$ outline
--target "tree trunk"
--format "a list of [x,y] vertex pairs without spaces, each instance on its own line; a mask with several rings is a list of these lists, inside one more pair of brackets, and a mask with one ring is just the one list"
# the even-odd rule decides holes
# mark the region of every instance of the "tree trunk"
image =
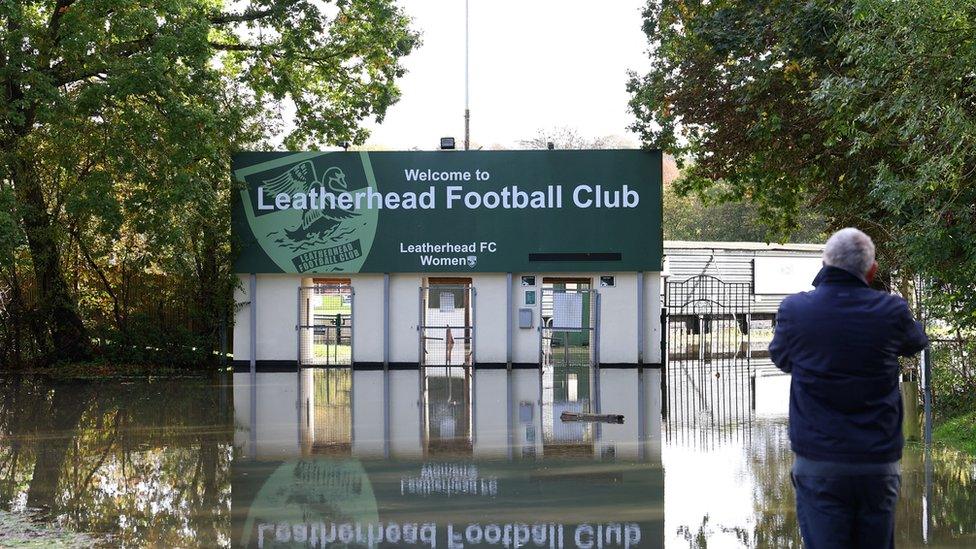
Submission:
[[222,348],[219,339],[221,335],[220,325],[225,313],[223,309],[226,300],[219,262],[219,244],[215,236],[204,232],[203,236],[202,257],[198,259],[198,295],[196,319],[199,324],[193,327],[196,333],[205,337],[209,347],[208,352]]
[[50,405],[36,424],[40,442],[36,448],[36,459],[27,493],[27,506],[33,508],[54,509],[59,491],[64,463],[69,449],[78,435],[79,422],[89,405],[91,390],[87,387],[58,386],[54,388]]
[[11,173],[15,188],[17,205],[30,251],[40,310],[47,321],[52,345],[50,356],[53,361],[66,360],[73,361],[89,359],[91,355],[91,345],[87,332],[77,311],[77,304],[68,287],[61,268],[60,253],[54,227],[45,202],[41,185],[29,159],[19,156],[13,162]]

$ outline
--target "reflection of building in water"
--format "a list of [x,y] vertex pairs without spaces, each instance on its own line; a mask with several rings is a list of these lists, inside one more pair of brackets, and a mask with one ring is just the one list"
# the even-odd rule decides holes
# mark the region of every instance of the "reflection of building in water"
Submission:
[[430,455],[459,455],[470,456],[472,449],[472,415],[471,368],[455,367],[425,367],[423,374],[424,389],[423,394],[424,434],[425,452]]
[[565,455],[592,455],[593,439],[592,424],[577,422],[564,422],[559,419],[563,412],[579,413],[593,411],[595,407],[591,406],[592,382],[591,367],[577,364],[544,369],[542,374],[543,394],[543,440],[547,455],[556,452]]
[[[369,525],[383,525],[383,535],[436,538],[437,547],[460,538],[466,547],[485,547],[485,539],[519,529],[563,547],[588,547],[603,532],[602,547],[630,547],[660,546],[663,540],[663,472],[661,468],[661,379],[659,370],[607,370],[600,372],[576,372],[587,383],[572,396],[569,372],[557,372],[549,401],[543,402],[542,378],[538,370],[482,370],[430,367],[423,376],[417,371],[304,370],[299,373],[235,374],[236,444],[240,449],[233,463],[233,544],[255,547],[301,546],[300,540],[325,539],[331,545],[368,546]],[[624,415],[624,424],[593,424],[563,423],[551,409],[553,402],[569,404],[602,401],[602,412]],[[543,432],[553,433],[551,441],[544,441]],[[358,542],[357,527],[365,538]]]
[[333,369],[313,369],[303,370],[301,374],[302,383],[301,400],[301,439],[303,452],[313,454],[347,454],[351,451],[352,433],[352,411],[351,407],[352,385],[352,373],[350,369],[343,368]]
[[[593,428],[589,423],[563,422],[559,419],[562,412],[579,413],[593,412],[597,408],[592,399],[595,376],[591,375],[597,362],[596,351],[598,344],[596,337],[598,295],[592,290],[590,278],[568,277],[544,277],[541,298],[541,313],[543,329],[541,330],[542,438],[545,455],[577,455],[584,456],[593,454]],[[525,414],[524,406],[520,413]]]
[[[422,459],[426,456],[533,459],[569,457],[632,459],[657,455],[660,450],[661,376],[658,370],[613,370],[578,372],[576,402],[572,400],[571,372],[557,373],[551,399],[543,399],[543,379],[537,370],[480,370],[432,367],[423,376],[417,371],[351,371],[347,369],[304,369],[299,373],[235,373],[235,442],[246,459],[277,459],[281,456],[323,454]],[[623,425],[561,421],[561,411],[575,409],[626,416]],[[589,401],[604,403],[601,408],[589,405]]]

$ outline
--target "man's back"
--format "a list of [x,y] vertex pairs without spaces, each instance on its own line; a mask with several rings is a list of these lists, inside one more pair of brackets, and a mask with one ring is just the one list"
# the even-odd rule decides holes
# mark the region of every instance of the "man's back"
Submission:
[[906,302],[899,297],[870,289],[864,281],[843,269],[825,266],[815,281],[816,290],[787,297],[780,307],[774,339],[769,350],[775,365],[792,374],[790,405],[790,437],[794,453],[811,460],[844,463],[890,463],[900,459],[903,442],[901,431],[902,405],[898,384],[899,365],[898,356],[908,356],[920,350],[928,343],[921,327],[914,321]]

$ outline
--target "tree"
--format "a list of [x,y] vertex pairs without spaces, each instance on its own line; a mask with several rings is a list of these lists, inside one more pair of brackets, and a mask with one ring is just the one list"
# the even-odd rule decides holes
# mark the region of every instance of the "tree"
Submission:
[[[767,242],[771,240],[769,227],[764,223],[756,205],[749,202],[736,202],[724,201],[716,197],[721,196],[722,188],[707,188],[701,193],[681,193],[666,181],[663,191],[663,231],[665,240]],[[824,242],[826,237],[824,219],[813,211],[803,211],[797,221],[797,226],[785,241],[807,243]]]
[[976,327],[976,210],[976,154],[976,85],[971,68],[976,60],[976,12],[968,0],[786,0],[779,2],[748,2],[736,0],[678,2],[651,0],[644,13],[644,28],[651,43],[652,67],[647,75],[634,75],[629,84],[635,127],[646,145],[660,147],[691,163],[679,185],[685,193],[716,189],[723,200],[747,200],[755,204],[761,216],[784,236],[794,230],[806,204],[825,216],[830,227],[859,226],[877,242],[880,261],[909,280],[916,272],[937,281],[939,299],[933,302],[955,322]]
[[566,126],[540,129],[534,137],[527,139],[520,140],[519,145],[524,149],[547,149],[551,142],[555,149],[565,150],[578,149],[597,149],[636,148],[637,144],[625,137],[612,135],[590,138],[581,135],[577,129]]
[[105,302],[116,328],[125,331],[130,282],[139,276],[186,278],[197,291],[188,296],[211,321],[229,298],[229,152],[266,142],[275,126],[274,106],[286,101],[295,105],[294,125],[283,141],[289,148],[341,142],[362,143],[368,135],[360,123],[370,116],[380,120],[399,95],[395,80],[405,72],[400,60],[419,42],[406,17],[392,0],[262,0],[229,4],[205,0],[162,0],[148,4],[121,0],[55,1],[25,0],[0,4],[0,262],[6,284],[23,288],[25,272],[32,281],[43,326],[37,344],[47,360],[86,358],[90,353],[88,332],[80,308],[96,310]]

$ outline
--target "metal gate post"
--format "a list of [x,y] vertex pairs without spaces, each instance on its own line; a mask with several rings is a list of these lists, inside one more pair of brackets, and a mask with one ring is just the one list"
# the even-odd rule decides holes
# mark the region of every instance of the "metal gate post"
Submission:
[[477,362],[476,348],[477,330],[477,319],[476,290],[473,286],[469,286],[469,290],[471,297],[471,307],[472,311],[471,316],[471,324],[470,328],[471,332],[471,367],[473,368]]
[[512,273],[506,273],[506,368],[510,370],[512,368],[513,356],[513,292],[513,277]]
[[389,365],[389,360],[390,340],[389,336],[390,326],[390,277],[389,273],[384,273],[383,277],[383,366],[385,371],[388,371]]
[[[354,362],[355,353],[355,338],[354,325],[356,316],[355,313],[355,289],[351,285],[349,290],[350,296],[350,322],[349,331],[350,351],[349,362],[350,368],[353,368],[355,361]],[[337,350],[340,345],[337,337]]]
[[425,331],[423,327],[424,323],[425,308],[424,297],[425,287],[421,286],[419,289],[418,312],[418,323],[417,327],[418,333],[418,369],[422,370],[424,362]]
[[302,318],[302,294],[303,288],[301,282],[297,290],[296,328],[297,336],[297,365],[300,369],[302,365],[302,330],[301,326],[303,325]]
[[600,306],[601,302],[599,293],[594,290],[593,293],[595,296],[595,324],[594,328],[595,350],[594,354],[596,367],[599,368],[600,362],[600,340],[601,342],[600,333],[601,329],[600,328]]
[[[250,285],[250,324],[249,328],[250,336],[250,374],[256,374],[257,326],[257,302],[256,298],[257,284],[256,274],[251,272],[249,281]],[[252,400],[252,410],[255,408]]]
[[637,274],[637,362],[639,371],[643,369],[644,335],[644,273],[640,270]]

